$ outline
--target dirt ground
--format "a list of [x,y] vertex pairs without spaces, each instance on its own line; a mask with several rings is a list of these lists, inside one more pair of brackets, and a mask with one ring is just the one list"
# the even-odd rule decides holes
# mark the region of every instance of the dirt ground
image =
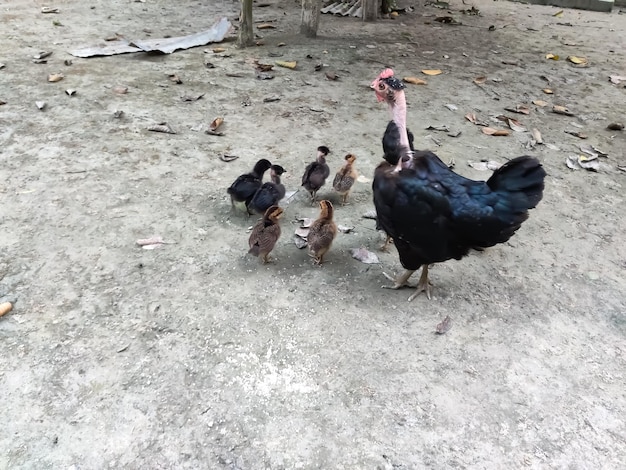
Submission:
[[[299,11],[297,2],[281,0],[255,10],[256,20],[272,20],[277,29],[259,31],[266,45],[238,51],[231,33],[216,55],[208,45],[166,55],[134,54],[77,60],[67,52],[119,33],[128,39],[184,35],[204,30],[223,15],[236,22],[239,3],[234,1],[7,1],[0,6],[0,100],[0,221],[0,301],[14,301],[14,310],[0,319],[0,469],[446,469],[619,469],[626,464],[626,288],[625,199],[626,132],[606,130],[608,123],[626,121],[626,88],[608,82],[609,75],[626,75],[626,15],[567,10],[487,0],[451,1],[448,11],[416,2],[414,11],[373,24],[323,14],[317,41],[298,37]],[[419,148],[431,148],[465,176],[485,180],[490,174],[467,165],[485,159],[501,162],[526,153],[539,157],[548,172],[544,199],[510,243],[432,268],[433,297],[406,302],[411,290],[385,290],[383,272],[400,272],[396,250],[378,252],[383,237],[363,214],[373,208],[370,182],[357,183],[349,205],[336,208],[336,221],[355,230],[339,236],[321,269],[292,241],[298,218],[317,215],[300,190],[287,204],[274,264],[263,265],[245,253],[252,219],[232,211],[225,189],[261,157],[285,166],[287,191],[298,190],[302,172],[320,144],[328,145],[333,175],[348,152],[356,153],[359,172],[370,180],[382,154],[380,140],[389,115],[366,86],[388,64],[401,76],[419,76],[429,83],[407,86],[408,120]],[[471,111],[494,127],[505,128],[494,116],[506,114],[541,132],[545,144],[532,147],[529,131],[502,137],[487,136],[463,116]],[[581,154],[579,144],[590,144],[607,153],[597,172],[567,168],[566,157]],[[297,60],[297,70],[276,67],[274,80],[256,80],[251,61]],[[382,263],[368,266],[352,258],[349,250],[361,245],[377,253]],[[172,243],[150,251],[138,247],[135,240],[157,235]],[[217,115],[225,118],[222,137],[203,132]],[[434,335],[435,326],[448,315],[454,324],[446,335]],[[148,126],[166,121],[177,134],[150,133]],[[564,60],[569,55],[588,58],[589,67],[579,68]],[[527,103],[530,115],[514,114],[503,108]],[[574,117],[551,113],[552,105],[568,106]],[[52,50],[46,64],[32,63],[33,55]],[[432,125],[463,132],[456,137],[427,128]],[[434,19],[448,14],[462,25],[441,24]],[[328,183],[319,196],[338,201]],[[58,14],[41,14],[42,5],[60,8]],[[442,69],[440,76],[423,76],[421,69]],[[66,78],[49,84],[47,75],[59,72]],[[240,157],[228,164],[218,158],[226,153]],[[323,71],[335,71],[340,80],[327,81]],[[185,103],[180,97],[202,95],[200,100]],[[183,84],[172,83],[167,74],[178,74]],[[128,87],[126,95],[113,93],[116,86]],[[559,61],[545,59],[547,52],[560,55]],[[565,131],[586,133],[585,141]],[[474,5],[480,15],[463,14]],[[48,103],[41,112],[34,101]]]

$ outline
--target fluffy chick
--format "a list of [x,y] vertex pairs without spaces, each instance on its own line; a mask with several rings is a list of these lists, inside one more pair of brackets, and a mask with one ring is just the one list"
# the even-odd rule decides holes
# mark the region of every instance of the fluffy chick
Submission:
[[316,160],[308,164],[305,169],[302,179],[302,186],[310,193],[312,205],[315,202],[316,194],[319,189],[325,184],[326,178],[330,175],[330,170],[326,162],[326,157],[331,151],[325,146],[321,146],[317,148],[317,156]]
[[266,159],[260,159],[255,165],[251,172],[240,175],[227,190],[227,192],[231,198],[231,204],[234,208],[236,202],[245,203],[246,209],[254,195],[261,186],[264,173],[271,167],[271,163]]
[[356,156],[352,154],[348,154],[344,157],[346,161],[344,165],[336,174],[333,183],[333,187],[337,193],[341,196],[341,203],[343,207],[347,202],[348,196],[353,185],[358,176],[358,174],[354,166]]
[[257,222],[253,228],[249,238],[249,253],[262,259],[263,265],[271,261],[269,254],[273,249],[281,234],[281,229],[279,224],[279,220],[283,214],[283,209],[275,205],[267,209],[262,219]]
[[280,179],[281,175],[285,173],[284,167],[274,164],[270,167],[270,175],[271,181],[263,184],[256,192],[248,205],[248,210],[255,213],[262,214],[270,207],[277,204],[285,195],[286,190]]
[[321,265],[323,262],[323,258],[330,248],[334,239],[337,234],[337,226],[333,219],[334,208],[329,200],[323,200],[319,203],[321,211],[319,217],[311,224],[307,238],[309,250],[309,255],[314,258],[315,265]]

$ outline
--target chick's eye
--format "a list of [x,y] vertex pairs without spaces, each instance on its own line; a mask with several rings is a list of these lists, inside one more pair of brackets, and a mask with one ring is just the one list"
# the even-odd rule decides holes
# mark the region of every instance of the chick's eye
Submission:
[[385,85],[383,83],[379,83],[378,86],[379,90],[383,90],[385,89]]

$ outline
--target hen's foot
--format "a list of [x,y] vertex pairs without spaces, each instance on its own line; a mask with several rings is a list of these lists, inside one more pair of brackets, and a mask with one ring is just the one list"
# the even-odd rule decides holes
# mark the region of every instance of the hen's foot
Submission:
[[420,278],[416,287],[416,291],[408,298],[409,303],[422,292],[425,292],[428,299],[431,299],[431,284],[428,278],[428,265],[424,265],[422,268],[422,272]]
[[393,289],[395,290],[399,289],[403,287],[412,287],[408,282],[408,280],[415,270],[406,270],[401,276],[394,277],[384,272],[383,271],[383,275],[388,279],[395,283],[393,286],[383,286],[383,288]]

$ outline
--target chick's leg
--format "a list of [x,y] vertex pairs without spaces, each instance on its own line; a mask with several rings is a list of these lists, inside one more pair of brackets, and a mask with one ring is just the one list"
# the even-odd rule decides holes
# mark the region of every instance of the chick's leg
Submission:
[[408,284],[408,280],[415,270],[406,270],[403,274],[396,277],[395,278],[384,272],[383,271],[383,275],[388,279],[394,282],[394,286],[383,286],[383,288],[394,289],[398,289],[405,286],[412,287]]
[[380,248],[381,251],[387,253],[389,250],[389,246],[393,241],[392,237],[388,235],[386,235],[386,238],[384,243]]
[[425,292],[428,299],[431,300],[431,284],[428,278],[428,265],[422,265],[422,272],[420,278],[416,287],[416,291],[409,297],[408,301],[411,301],[418,295],[422,292]]

